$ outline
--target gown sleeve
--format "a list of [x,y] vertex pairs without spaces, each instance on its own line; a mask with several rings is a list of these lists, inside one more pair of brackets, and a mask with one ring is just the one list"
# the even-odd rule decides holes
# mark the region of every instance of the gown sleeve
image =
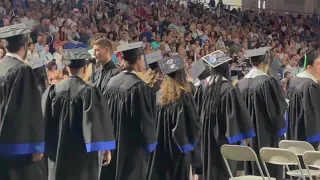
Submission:
[[132,116],[139,121],[140,121],[140,130],[142,142],[143,146],[146,151],[151,152],[155,149],[158,143],[157,141],[156,132],[156,126],[154,112],[155,106],[154,108],[155,104],[154,94],[152,93],[152,89],[145,84],[143,84],[136,87],[136,88],[132,93],[133,98],[132,96],[131,108]]
[[255,137],[256,136],[251,118],[249,113],[246,107],[246,105],[240,93],[236,88],[232,87],[232,89],[228,90],[223,96],[221,100],[221,109],[222,113],[225,113],[226,121],[226,126],[225,124],[226,130],[226,134],[225,135],[227,138],[230,144],[233,144],[249,138]]
[[42,110],[44,118],[45,128],[46,129],[45,134],[45,138],[47,143],[45,144],[46,146],[46,151],[49,149],[56,147],[57,144],[52,144],[49,142],[58,142],[58,140],[57,139],[53,140],[54,139],[51,139],[56,137],[51,135],[54,134],[55,134],[56,129],[60,129],[57,127],[59,126],[59,122],[55,122],[53,116],[54,110],[52,110],[52,107],[53,99],[55,96],[55,91],[54,93],[55,85],[51,85],[50,87],[45,90],[42,96]]
[[116,148],[116,144],[111,117],[108,105],[106,100],[103,96],[101,92],[96,88],[92,87],[88,89],[88,90],[84,97],[83,101],[84,105],[83,114],[83,134],[87,152],[99,151],[108,150],[112,150]]
[[285,118],[285,111],[287,108],[287,103],[285,99],[285,94],[282,88],[278,82],[277,81],[277,80],[271,77],[268,81],[261,86],[261,91],[266,104],[266,109],[268,113],[268,115],[275,130],[276,129],[281,137],[283,135],[287,132],[287,128]]
[[43,116],[41,109],[41,95],[38,88],[33,70],[29,66],[23,65],[23,66],[13,71],[9,78],[11,85],[8,93],[6,93],[6,97],[7,101],[4,116],[0,118],[4,120],[0,127],[0,154],[9,155],[17,155],[39,153],[44,153],[44,146],[45,132]]
[[319,85],[315,84],[313,84],[309,86],[309,87],[304,93],[303,103],[304,107],[304,116],[305,130],[308,142],[313,143],[320,142],[320,127],[319,129],[320,123],[320,113],[319,109],[320,105],[319,99],[320,101],[320,92]]
[[173,138],[177,144],[181,152],[186,153],[194,149],[194,148],[199,140],[201,127],[196,104],[191,94],[186,94],[182,96],[182,104],[181,108],[177,109],[177,120],[175,125],[172,131],[173,137]]

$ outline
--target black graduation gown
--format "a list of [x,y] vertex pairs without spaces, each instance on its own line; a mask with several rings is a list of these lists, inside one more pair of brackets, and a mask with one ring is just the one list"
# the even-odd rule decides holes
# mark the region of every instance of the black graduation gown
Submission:
[[36,76],[36,78],[39,90],[40,90],[40,91],[42,95],[48,86],[48,83],[46,71],[45,67],[39,67],[41,68],[33,69],[33,70]]
[[[201,126],[199,120],[197,109],[191,93],[183,92],[181,96],[175,103],[168,105],[159,105],[159,99],[157,97],[156,117],[157,127],[158,145],[149,164],[148,180],[189,180],[191,160],[190,152],[198,142],[200,135]],[[158,97],[161,90],[157,94]]]
[[43,153],[45,144],[44,123],[41,107],[41,96],[37,86],[36,79],[32,68],[25,64],[20,60],[10,56],[5,56],[4,58],[0,63],[0,180],[23,180],[27,179],[44,180],[46,179],[45,167],[42,161],[32,163],[32,153]]
[[[246,139],[254,137],[255,133],[253,128],[253,124],[244,102],[238,90],[227,80],[223,80],[220,92],[220,99],[219,106],[216,112],[210,112],[205,110],[205,106],[202,107],[201,114],[201,121],[203,124],[202,137],[202,148],[203,170],[203,180],[228,180],[230,177],[220,152],[221,146],[225,144],[240,144],[240,142]],[[235,175],[237,168],[237,162],[230,161],[229,165],[232,172]],[[203,89],[207,89],[207,83],[201,83]],[[206,92],[204,92],[202,96],[206,96]]]
[[108,101],[111,113],[117,144],[117,149],[113,156],[113,160],[104,173],[107,175],[104,180],[146,180],[146,172],[149,153],[153,151],[157,145],[154,115],[154,106],[155,104],[151,88],[133,72],[124,71],[110,79],[105,92],[105,96]]
[[[253,78],[244,78],[238,82],[237,86],[246,104],[246,105],[254,124],[255,130],[257,136],[251,140],[250,147],[254,150],[259,158],[259,150],[264,147],[278,147],[279,143],[287,129],[285,120],[284,116],[287,105],[284,92],[277,80],[275,78],[264,75],[260,75]],[[270,176],[278,179],[282,179],[283,175],[282,167],[275,165],[267,164]],[[252,162],[246,162],[245,165],[246,174],[253,175],[260,175],[256,163]]]
[[287,112],[288,118],[288,126],[287,139],[293,140],[306,141],[312,144],[316,149],[320,141],[320,109],[319,111],[320,103],[320,88],[318,84],[311,79],[307,78],[295,77],[290,81],[286,97],[289,101],[289,107]]
[[115,140],[110,113],[105,99],[96,87],[92,87],[84,82],[81,78],[73,76],[54,85],[51,85],[45,92],[43,96],[42,108],[44,113],[46,124],[46,154],[48,157],[49,180],[99,180],[103,158],[102,154],[104,150],[114,150],[116,145]]
[[100,68],[95,69],[94,74],[93,84],[94,86],[99,88],[103,94],[106,89],[107,84],[111,78],[119,73],[120,73],[121,70],[112,62],[114,61],[109,61],[108,63],[104,65],[99,67]]

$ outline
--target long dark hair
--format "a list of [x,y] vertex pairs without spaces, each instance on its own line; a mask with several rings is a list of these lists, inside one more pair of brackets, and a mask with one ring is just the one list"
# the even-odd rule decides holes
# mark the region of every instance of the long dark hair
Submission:
[[212,69],[210,79],[204,91],[203,101],[202,105],[203,104],[202,112],[204,112],[209,115],[210,114],[218,111],[218,109],[220,101],[220,95],[221,87],[223,83],[223,78],[227,79],[228,75],[228,69],[229,65],[228,63],[224,63],[224,64]]

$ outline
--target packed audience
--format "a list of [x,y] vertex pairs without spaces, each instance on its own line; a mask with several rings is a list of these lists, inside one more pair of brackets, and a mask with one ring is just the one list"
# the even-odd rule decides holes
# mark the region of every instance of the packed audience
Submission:
[[[289,14],[283,15],[262,11],[258,13],[252,10],[241,11],[241,9],[224,9],[224,5],[217,8],[207,7],[203,4],[194,4],[190,3],[186,6],[178,2],[167,2],[160,0],[155,2],[143,1],[130,2],[126,0],[92,1],[85,0],[73,1],[57,1],[51,5],[49,0],[45,3],[39,1],[29,0],[24,3],[18,0],[14,5],[9,1],[0,2],[0,13],[2,26],[21,22],[27,25],[32,32],[28,45],[27,61],[33,58],[39,58],[48,62],[49,79],[52,84],[54,77],[61,73],[64,68],[63,50],[76,47],[87,48],[93,57],[92,43],[98,38],[107,37],[114,43],[113,61],[121,66],[123,62],[122,55],[116,52],[117,46],[126,43],[141,41],[145,43],[144,52],[147,54],[159,50],[164,54],[179,53],[185,60],[186,65],[190,70],[192,62],[216,50],[220,50],[234,58],[231,65],[231,70],[246,60],[246,50],[267,46],[273,49],[275,55],[274,62],[278,68],[279,78],[285,87],[287,79],[298,73],[297,62],[305,53],[314,48],[318,48],[316,43],[320,41],[320,29],[317,15],[309,16],[299,15],[295,17]],[[0,48],[0,60],[6,52],[3,41]]]

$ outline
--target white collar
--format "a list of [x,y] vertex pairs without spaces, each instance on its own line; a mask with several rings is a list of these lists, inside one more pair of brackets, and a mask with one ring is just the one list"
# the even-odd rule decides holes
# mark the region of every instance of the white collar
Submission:
[[317,83],[318,83],[316,79],[313,75],[306,71],[302,71],[304,72],[299,72],[301,73],[297,74],[297,77],[306,78],[308,78],[312,80]]
[[138,76],[137,72],[133,70],[131,71],[125,70],[122,72],[126,73],[130,73],[134,74]]
[[23,62],[24,60],[17,54],[7,52],[6,55],[7,56],[15,58]]
[[266,73],[261,70],[257,69],[251,69],[248,74],[245,75],[245,78],[249,79],[250,78],[254,78],[258,76],[267,75]]
[[[211,75],[213,76],[209,76],[204,80],[208,83],[207,84],[211,85],[213,81],[216,76],[217,75]],[[222,81],[228,81],[226,78],[222,77]],[[216,81],[219,79],[217,78],[214,80]]]

